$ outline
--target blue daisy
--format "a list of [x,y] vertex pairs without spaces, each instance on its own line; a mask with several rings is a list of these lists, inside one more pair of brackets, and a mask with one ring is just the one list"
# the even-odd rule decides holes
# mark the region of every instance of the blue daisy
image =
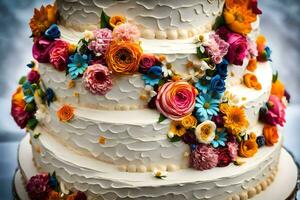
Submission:
[[152,67],[148,70],[146,74],[143,75],[142,78],[144,81],[146,85],[154,86],[157,85],[162,77],[162,68],[159,66],[154,66]]
[[211,95],[207,94],[200,94],[196,99],[196,104],[195,106],[196,110],[195,114],[198,120],[202,122],[206,120],[211,120],[212,117],[218,115],[220,99],[213,98]]
[[26,103],[30,103],[34,101],[34,94],[35,90],[30,83],[31,82],[26,81],[22,86],[22,88],[24,95],[24,99]]
[[208,90],[210,85],[210,79],[209,81],[207,76],[205,76],[205,77],[199,80],[195,85],[196,88],[203,93],[207,93]]
[[221,129],[223,130],[219,132],[220,131],[217,131],[214,139],[211,143],[214,148],[218,148],[220,146],[224,147],[225,145],[226,140],[227,142],[227,132],[226,134],[225,129]]
[[72,79],[76,79],[78,76],[83,74],[87,68],[88,66],[88,56],[84,54],[82,55],[81,55],[78,53],[76,53],[76,54],[69,57],[70,61],[70,63],[68,65],[68,72],[70,75]]

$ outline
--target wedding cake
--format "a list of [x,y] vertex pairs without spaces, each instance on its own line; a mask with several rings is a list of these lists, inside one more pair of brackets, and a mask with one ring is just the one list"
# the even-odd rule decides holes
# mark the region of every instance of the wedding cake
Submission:
[[258,195],[272,183],[277,173],[282,141],[281,128],[285,122],[285,110],[290,96],[270,66],[271,52],[264,37],[259,32],[259,17],[262,13],[255,0],[151,0],[57,0],[54,4],[35,9],[29,24],[32,31],[33,45],[32,52],[34,60],[28,65],[30,72],[19,80],[19,86],[13,95],[11,113],[17,124],[29,133],[20,144],[19,155],[20,175],[30,199],[37,200],[133,199],[224,199],[231,200],[248,199]]

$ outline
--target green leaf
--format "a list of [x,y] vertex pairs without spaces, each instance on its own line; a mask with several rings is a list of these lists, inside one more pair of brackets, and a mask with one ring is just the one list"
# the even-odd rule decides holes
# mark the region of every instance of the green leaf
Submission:
[[165,79],[160,79],[158,83],[158,85],[159,87],[165,84],[166,83]]
[[272,81],[274,84],[278,79],[278,72],[277,70],[275,74],[273,74]]
[[31,129],[29,130],[34,130],[38,123],[38,120],[35,118],[31,118],[28,122],[27,124],[27,128]]
[[107,28],[111,29],[110,25],[109,24],[110,17],[103,11],[102,11],[101,15],[100,28]]
[[33,102],[29,102],[31,103],[27,103],[25,107],[25,111],[28,112],[32,113],[33,112],[36,110],[36,104]]
[[158,123],[160,123],[166,119],[168,119],[162,114],[160,114],[159,118]]
[[39,134],[34,134],[33,138],[34,136],[34,139],[38,139],[41,134],[42,133],[37,133]]
[[181,138],[179,136],[175,135],[171,138],[168,137],[169,141],[172,142],[177,142],[181,141]]
[[212,28],[214,29],[212,30],[215,30],[224,25],[225,25],[225,20],[223,16],[224,15],[217,17],[215,23]]
[[19,83],[21,85],[22,85],[27,81],[27,77],[26,76],[22,76],[19,80],[18,84]]

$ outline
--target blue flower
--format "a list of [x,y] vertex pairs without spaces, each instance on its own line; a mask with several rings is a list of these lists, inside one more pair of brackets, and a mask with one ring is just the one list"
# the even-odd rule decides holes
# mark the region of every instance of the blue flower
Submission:
[[211,143],[214,148],[216,148],[220,146],[224,147],[225,145],[226,140],[227,142],[227,132],[226,134],[225,129],[221,129],[223,130],[219,132],[217,131],[214,139]]
[[196,106],[195,104],[196,111],[195,115],[200,122],[202,122],[206,120],[212,120],[210,119],[214,116],[217,116],[219,111],[219,105],[220,99],[213,98],[211,95],[207,94],[200,94],[196,99]]
[[25,81],[27,82],[23,83],[22,88],[24,95],[24,99],[26,103],[30,103],[34,101],[34,94],[35,90],[34,89],[30,83],[31,82]]
[[272,51],[271,50],[269,47],[265,47],[266,58],[268,61],[272,61],[271,56]]
[[55,93],[54,92],[51,88],[47,88],[46,91],[46,100],[48,105],[50,105],[50,103],[54,101],[55,97]]
[[216,70],[217,74],[219,74],[222,79],[225,80],[227,76],[227,68],[229,63],[228,62],[226,59],[222,59],[224,60],[219,64],[216,66]]
[[221,75],[216,75],[211,79],[210,84],[210,88],[208,88],[212,91],[216,92],[220,94],[224,92],[226,88],[225,87],[225,81],[219,76]]
[[84,54],[82,56],[78,53],[76,53],[76,54],[69,57],[69,59],[71,63],[68,64],[68,72],[70,75],[72,79],[76,79],[78,76],[83,74],[87,68],[88,66],[88,56]]
[[57,25],[56,24],[52,24],[45,32],[45,37],[50,40],[54,40],[55,39],[60,38],[61,33]]
[[256,140],[257,143],[259,148],[265,145],[265,140],[264,136],[258,136]]
[[142,78],[144,81],[146,85],[154,86],[157,85],[162,77],[162,68],[159,66],[154,66],[150,68],[147,72],[147,74],[144,74],[142,77]]
[[207,76],[204,77],[198,81],[195,85],[196,88],[203,93],[207,93],[210,83],[210,79],[209,81]]

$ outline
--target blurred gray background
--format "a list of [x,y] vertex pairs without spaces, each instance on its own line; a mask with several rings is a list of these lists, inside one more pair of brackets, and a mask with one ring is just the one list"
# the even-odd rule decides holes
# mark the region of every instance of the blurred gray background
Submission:
[[[26,65],[32,58],[31,53],[32,41],[29,37],[31,33],[28,24],[29,20],[32,16],[34,7],[40,7],[41,4],[47,4],[53,2],[49,0],[37,1],[39,0],[0,0],[0,84],[0,199],[12,199],[11,192],[11,183],[14,171],[17,165],[17,159],[16,155],[18,142],[23,137],[25,133],[16,126],[10,115],[10,97],[15,88],[20,77],[28,73],[28,69]],[[300,122],[300,93],[300,16],[300,0],[260,0],[259,4],[263,12],[261,19],[261,32],[266,35],[270,46],[273,52],[272,57],[274,70],[278,70],[280,79],[282,79],[292,96],[292,102],[288,110],[287,122],[285,134],[285,146],[292,151],[298,161],[300,161],[300,149],[299,145],[300,141]]]

